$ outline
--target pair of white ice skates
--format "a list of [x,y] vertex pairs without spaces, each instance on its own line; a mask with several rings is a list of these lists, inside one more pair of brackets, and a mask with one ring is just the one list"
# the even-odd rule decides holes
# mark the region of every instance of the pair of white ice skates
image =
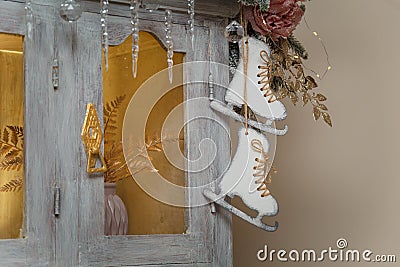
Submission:
[[[269,149],[269,142],[263,132],[278,135],[284,135],[287,131],[287,126],[280,130],[273,127],[273,121],[286,119],[286,111],[284,105],[278,101],[268,102],[268,98],[264,97],[265,92],[261,91],[260,76],[260,67],[266,64],[260,55],[265,52],[270,53],[269,48],[267,44],[255,38],[249,37],[248,44],[247,94],[247,102],[248,106],[254,114],[265,119],[265,122],[261,122],[251,119],[248,120],[248,130],[246,135],[246,129],[243,125],[239,130],[238,147],[236,152],[228,169],[224,174],[219,183],[219,194],[208,189],[204,190],[204,195],[210,200],[215,202],[245,220],[267,231],[275,231],[278,226],[277,222],[272,226],[264,224],[262,221],[263,216],[275,216],[278,212],[278,204],[274,197],[269,192],[268,187],[270,180],[268,174],[270,166],[267,161],[267,153]],[[244,62],[241,58],[238,67],[226,93],[225,98],[226,104],[214,99],[210,99],[212,108],[230,117],[239,122],[244,123],[246,118],[233,110],[243,107],[244,101]],[[241,211],[225,201],[225,195],[231,198],[238,195],[248,207],[257,211],[258,215],[254,218]],[[243,46],[243,39],[239,46]]]

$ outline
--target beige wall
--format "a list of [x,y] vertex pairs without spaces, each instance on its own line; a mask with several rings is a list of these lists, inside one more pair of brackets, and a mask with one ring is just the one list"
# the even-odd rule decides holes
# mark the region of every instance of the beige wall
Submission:
[[[400,91],[398,83],[400,69],[400,55],[398,51],[400,39],[400,2],[396,0],[342,0],[318,1],[307,2],[307,20],[311,27],[317,30],[326,42],[333,68],[332,72],[320,83],[320,88],[326,93],[334,125],[331,129],[322,123],[313,121],[310,108],[294,107],[287,101],[289,131],[286,137],[279,137],[275,163],[279,171],[274,180],[271,190],[280,203],[280,212],[277,218],[280,224],[278,232],[266,233],[238,219],[234,218],[234,266],[284,266],[276,262],[258,262],[255,253],[266,244],[275,249],[323,249],[330,246],[335,247],[336,240],[341,237],[346,238],[351,249],[370,249],[377,253],[396,254],[400,262],[400,230],[400,214],[398,206],[400,199],[399,158],[400,144],[399,107]],[[324,55],[319,44],[303,24],[295,34],[309,50],[311,58],[307,64],[319,70],[324,68]],[[284,264],[294,266],[348,266],[344,263],[327,263],[304,263]],[[367,266],[365,262],[350,266]],[[381,266],[399,266],[386,263]]]

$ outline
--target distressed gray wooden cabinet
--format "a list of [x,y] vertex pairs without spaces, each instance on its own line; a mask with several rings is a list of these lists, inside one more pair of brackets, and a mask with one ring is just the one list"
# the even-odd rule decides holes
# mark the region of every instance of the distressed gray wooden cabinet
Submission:
[[[100,26],[99,5],[98,1],[80,1],[85,11],[77,23],[68,23],[61,20],[58,13],[60,1],[46,0],[33,0],[34,27],[32,39],[25,38],[24,50],[25,70],[25,217],[23,238],[12,240],[0,240],[0,266],[7,266],[170,266],[232,266],[231,215],[218,207],[216,213],[211,213],[209,205],[186,209],[186,234],[113,236],[104,236],[103,180],[101,175],[89,177],[86,171],[86,157],[80,136],[87,103],[94,103],[101,117],[103,102],[102,83],[101,31]],[[209,41],[212,47],[212,57],[214,61],[228,64],[228,44],[224,36],[224,30],[229,18],[237,12],[236,1],[218,0],[198,0],[196,5],[195,47],[192,51],[186,28],[187,20],[186,1],[152,1],[171,8],[174,12],[174,29],[175,51],[185,53],[185,61],[207,61]],[[214,127],[212,122],[205,129],[201,122],[194,121],[185,130],[185,153],[199,153],[197,146],[202,139],[213,136],[218,148],[218,160],[201,173],[187,173],[186,182],[193,185],[210,181],[220,174],[229,158],[230,151],[228,137],[221,127]],[[22,35],[26,33],[24,1],[0,1],[0,32]],[[130,35],[129,9],[128,0],[111,1],[109,25],[110,33],[110,45],[119,45]],[[164,12],[155,11],[151,13],[141,12],[141,30],[150,32],[164,42]],[[208,96],[207,84],[195,85],[184,86],[184,100]],[[185,108],[186,119],[201,109],[220,124],[226,125],[227,121],[217,115],[207,106],[198,106],[187,104]],[[52,64],[56,56],[59,62],[59,87],[55,90],[52,83]],[[184,69],[184,76],[188,78],[201,75],[208,80],[208,70],[194,70]],[[60,215],[54,215],[54,188],[60,188]],[[228,72],[213,74],[219,84],[228,84]],[[186,200],[190,202],[204,196],[189,193]],[[222,100],[223,91],[217,91],[216,96]]]

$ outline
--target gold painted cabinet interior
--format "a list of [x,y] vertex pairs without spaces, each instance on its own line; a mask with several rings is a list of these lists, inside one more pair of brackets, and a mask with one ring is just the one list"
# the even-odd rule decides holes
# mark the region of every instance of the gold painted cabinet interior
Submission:
[[[167,67],[167,52],[152,34],[145,32],[140,32],[139,38],[140,44],[138,76],[134,79],[132,75],[131,50],[131,37],[127,38],[121,45],[109,47],[109,71],[103,71],[104,83],[103,87],[104,101],[105,107],[118,98],[122,101],[119,108],[115,110],[116,118],[104,115],[104,123],[106,128],[105,141],[105,155],[107,159],[113,156],[113,147],[122,141],[122,130],[124,115],[130,100],[143,82]],[[117,180],[117,195],[121,197],[128,211],[129,223],[128,235],[147,234],[181,234],[186,231],[184,220],[185,213],[184,208],[175,207],[161,202],[151,197],[139,187],[127,170],[116,174],[111,177],[107,177],[107,172],[105,178],[113,181]],[[145,131],[147,143],[161,141],[161,129],[166,118],[170,111],[183,102],[183,86],[178,86],[162,97],[154,106],[150,114]],[[163,144],[155,144],[148,152],[154,166],[163,177],[167,178],[170,182],[181,186],[185,185],[185,173],[170,164],[161,150]],[[179,64],[183,62],[184,53],[174,53],[174,63]],[[174,79],[182,80],[184,74],[174,70]],[[161,79],[157,84],[162,87],[170,81]],[[149,171],[143,170],[141,175],[153,175]],[[181,126],[183,122],[183,114],[181,114],[180,121],[176,123]],[[173,140],[183,145],[183,134],[181,140]],[[141,112],[142,107],[136,106],[137,112]],[[129,175],[125,179],[119,180],[125,174]],[[169,124],[163,127],[171,127]],[[125,160],[122,156],[121,161]]]
[[[23,64],[23,37],[16,35],[0,33],[0,128],[0,212],[0,239],[19,238],[23,222],[23,184],[24,180],[23,163],[23,131],[24,118],[23,103],[24,95]],[[17,133],[16,130],[22,130]]]

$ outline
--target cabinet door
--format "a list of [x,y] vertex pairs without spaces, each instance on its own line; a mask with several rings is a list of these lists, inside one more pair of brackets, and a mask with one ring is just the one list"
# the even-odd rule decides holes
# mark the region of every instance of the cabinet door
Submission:
[[0,266],[48,266],[54,264],[55,226],[55,220],[53,209],[56,145],[54,130],[56,118],[54,106],[51,100],[55,94],[52,84],[51,76],[54,28],[54,9],[33,5],[33,25],[31,38],[25,36],[26,29],[24,4],[10,1],[0,1],[0,103],[1,107],[0,120],[1,133],[0,202],[0,236]]
[[[44,0],[33,1],[33,25],[31,38],[24,36],[26,31],[24,4],[20,1],[0,1],[0,33],[19,35],[24,37],[23,56],[23,118],[24,132],[23,161],[24,165],[23,182],[24,216],[20,238],[0,240],[1,264],[7,266],[141,266],[145,265],[208,266],[232,266],[231,218],[229,214],[217,207],[217,213],[211,213],[211,205],[184,208],[183,233],[165,233],[119,236],[104,236],[104,176],[98,174],[90,175],[86,172],[87,158],[80,135],[87,104],[94,103],[100,117],[103,118],[103,74],[101,50],[101,34],[98,2],[90,1],[82,2],[85,11],[78,23],[68,23],[61,20],[58,14],[59,2]],[[192,104],[189,100],[208,96],[208,84],[188,84],[182,87],[182,96],[185,101],[183,112],[184,122],[190,122],[184,129],[184,152],[187,157],[196,159],[201,156],[198,146],[203,139],[212,138],[218,151],[218,159],[199,172],[186,172],[184,181],[187,186],[193,187],[211,182],[222,173],[229,158],[229,142],[224,127],[220,128],[218,124],[226,126],[226,122],[212,112],[206,103],[202,105]],[[207,21],[204,17],[198,20],[195,31],[196,39],[194,50],[186,35],[187,14],[175,15],[173,35],[175,52],[182,54],[183,62],[208,60],[209,41],[214,45],[211,54],[214,61],[227,63],[227,47],[223,36],[224,20]],[[129,9],[126,5],[113,5],[110,9],[110,45],[117,46],[123,43],[130,34]],[[165,47],[163,12],[141,13],[141,30],[152,33]],[[204,67],[196,69],[187,64],[182,70],[182,79],[189,81],[199,78],[205,82],[208,78],[209,71]],[[187,190],[184,196],[187,206],[205,200],[200,191],[194,192]],[[223,85],[228,82],[228,73],[218,73],[216,69],[214,75],[216,82]],[[53,84],[54,59],[58,59],[59,78],[57,88]],[[60,188],[57,205],[58,215],[54,215],[55,188]],[[212,117],[213,121],[192,120],[197,116]],[[10,137],[18,133],[17,129],[1,125],[8,129]],[[210,158],[211,154],[207,149],[202,151],[205,159]],[[222,99],[222,91],[215,96]],[[188,169],[194,167],[188,164]]]
[[[104,231],[104,178],[102,174],[88,174],[86,170],[87,157],[80,139],[80,132],[85,116],[86,104],[94,103],[100,118],[103,118],[103,92],[108,85],[103,83],[106,73],[102,63],[100,18],[98,12],[98,2],[85,2],[85,12],[76,24],[60,23],[57,28],[57,46],[60,65],[60,84],[55,104],[58,116],[57,144],[64,149],[59,149],[56,157],[57,175],[61,191],[61,214],[57,220],[57,233],[56,260],[60,266],[135,266],[154,265],[183,266],[232,266],[231,216],[216,206],[217,212],[213,214],[210,204],[193,207],[182,208],[183,227],[181,233],[164,231],[147,232],[138,229],[125,236],[105,236]],[[206,167],[196,172],[184,172],[183,182],[191,188],[209,183],[216,179],[222,172],[229,159],[229,137],[226,133],[226,122],[212,112],[206,100],[203,104],[188,101],[199,97],[208,98],[208,83],[186,83],[181,90],[182,101],[185,100],[182,116],[187,124],[184,128],[184,154],[189,158],[195,159],[200,158],[202,162],[188,163],[187,168],[195,168],[189,164],[202,164]],[[212,58],[218,62],[227,63],[227,44],[222,34],[226,20],[210,21],[202,19],[196,27],[194,50],[186,32],[187,14],[174,14],[173,36],[175,53],[185,62],[198,61],[207,61],[209,42],[213,43]],[[124,43],[130,35],[129,6],[111,5],[108,29],[109,33],[110,52]],[[140,13],[140,30],[154,36],[161,47],[165,47],[165,35],[164,12],[154,11],[150,13]],[[184,81],[200,80],[207,81],[209,73],[208,64],[203,64],[201,68],[194,67],[189,64],[182,66],[180,75]],[[210,159],[212,150],[205,149],[199,150],[199,143],[210,137],[215,143],[218,159],[207,165],[205,161]],[[193,203],[206,202],[201,192],[189,189],[184,192],[185,205],[189,206]],[[228,82],[228,73],[215,73],[216,83],[224,85]],[[110,56],[109,69],[118,67],[118,62],[112,62]],[[139,56],[139,76],[141,71],[141,62],[148,60]],[[151,216],[152,210],[147,210],[147,214],[137,214],[137,216]],[[203,116],[213,119],[206,122],[197,118]],[[222,91],[216,95],[222,99]],[[158,59],[166,62],[166,51],[165,58]],[[122,56],[120,64],[124,64]],[[127,75],[132,75],[130,70]]]

